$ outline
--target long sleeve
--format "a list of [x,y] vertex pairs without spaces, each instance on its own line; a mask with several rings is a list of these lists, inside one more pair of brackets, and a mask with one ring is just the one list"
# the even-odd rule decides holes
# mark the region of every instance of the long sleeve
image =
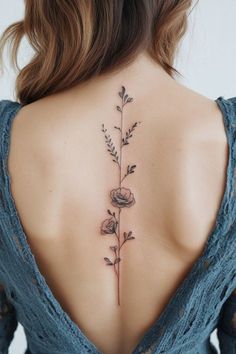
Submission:
[[0,354],[8,354],[8,350],[18,324],[16,317],[16,312],[14,307],[8,300],[3,286],[0,283]]
[[217,336],[219,341],[220,353],[223,354],[236,354],[236,288],[227,299],[222,308],[217,327]]

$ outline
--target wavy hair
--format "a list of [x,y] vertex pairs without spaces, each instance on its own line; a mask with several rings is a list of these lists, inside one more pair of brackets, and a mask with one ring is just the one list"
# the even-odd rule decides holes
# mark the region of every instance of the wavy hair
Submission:
[[[0,38],[0,68],[3,68],[3,52],[5,45],[9,42],[11,46],[10,59],[14,68],[18,70],[15,89],[17,98],[22,105],[30,103],[43,97],[69,88],[102,73],[118,70],[132,62],[141,51],[146,50],[153,59],[172,77],[176,74],[182,75],[173,66],[174,59],[177,46],[187,27],[187,16],[193,0],[25,0],[25,12],[23,20],[15,22],[6,28]],[[20,43],[25,34],[35,53],[29,63],[20,70],[17,60],[17,55]]]

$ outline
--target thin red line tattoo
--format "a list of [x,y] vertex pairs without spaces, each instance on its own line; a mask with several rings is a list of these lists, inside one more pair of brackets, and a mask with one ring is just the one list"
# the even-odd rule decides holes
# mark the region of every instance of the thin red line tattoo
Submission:
[[106,265],[113,266],[118,283],[118,305],[120,305],[120,269],[119,265],[121,260],[120,253],[122,246],[129,240],[135,239],[131,231],[127,232],[123,232],[123,240],[121,240],[121,234],[120,223],[121,219],[120,215],[123,208],[128,208],[135,204],[135,200],[134,195],[129,188],[122,187],[121,184],[128,175],[135,172],[136,164],[127,166],[127,170],[123,177],[121,176],[122,158],[122,150],[124,146],[129,144],[129,140],[132,136],[132,133],[140,122],[140,121],[134,123],[125,133],[125,137],[123,137],[123,112],[125,104],[132,102],[134,98],[129,97],[124,86],[123,85],[121,90],[118,94],[122,100],[121,107],[116,105],[116,109],[120,112],[120,127],[114,125],[114,128],[118,130],[120,134],[120,152],[119,156],[113,141],[107,131],[102,123],[102,131],[104,134],[107,150],[112,157],[112,161],[118,165],[119,171],[119,187],[111,190],[109,195],[111,199],[111,204],[118,209],[118,217],[115,212],[107,208],[107,212],[110,216],[102,222],[100,231],[102,235],[114,235],[117,239],[117,244],[109,247],[114,254],[114,258],[112,261],[109,257],[104,257],[105,263]]

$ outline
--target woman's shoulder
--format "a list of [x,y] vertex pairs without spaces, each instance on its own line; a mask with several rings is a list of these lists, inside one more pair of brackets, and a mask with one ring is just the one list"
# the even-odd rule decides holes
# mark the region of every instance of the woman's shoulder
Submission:
[[11,112],[14,108],[19,107],[22,105],[18,102],[10,99],[0,99],[0,114],[7,114]]
[[7,129],[11,121],[15,116],[20,108],[22,107],[20,103],[16,101],[8,99],[0,99],[0,149],[1,155],[4,150],[5,139],[4,139],[7,133],[8,129]]
[[215,101],[217,102],[218,106],[220,106],[223,116],[228,132],[229,136],[233,134],[234,139],[235,138],[236,122],[236,96],[231,96],[233,97],[226,98],[223,96],[219,96]]
[[236,96],[232,96],[234,97],[231,97],[227,99],[226,98],[226,102],[228,102],[230,106],[231,110],[230,111],[231,115],[230,113],[230,119],[232,123],[233,123],[232,128],[236,129]]
[[219,96],[216,100],[216,101],[221,102],[225,107],[229,114],[230,112],[233,117],[236,117],[236,96],[231,96],[233,97],[226,98],[223,96]]
[[13,100],[7,99],[1,99],[0,102],[0,129],[5,122],[5,121],[8,117],[12,117],[17,110],[21,108],[21,104],[18,102]]

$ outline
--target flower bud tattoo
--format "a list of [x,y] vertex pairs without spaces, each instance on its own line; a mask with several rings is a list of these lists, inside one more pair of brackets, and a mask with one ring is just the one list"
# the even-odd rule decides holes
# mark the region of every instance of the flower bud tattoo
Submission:
[[104,128],[104,124],[102,124],[102,131],[104,134],[107,150],[112,157],[112,161],[118,166],[119,172],[119,186],[111,190],[109,194],[112,206],[118,209],[117,213],[108,209],[107,210],[109,217],[102,222],[100,229],[102,235],[116,236],[117,244],[110,246],[110,249],[113,254],[113,259],[110,257],[104,257],[105,265],[113,266],[118,283],[118,305],[120,305],[120,295],[119,291],[120,275],[120,270],[119,266],[121,261],[120,255],[122,246],[128,241],[135,239],[131,231],[123,232],[123,236],[121,236],[120,222],[121,220],[120,214],[122,209],[129,208],[135,204],[135,197],[131,190],[120,185],[128,175],[135,172],[136,164],[127,166],[127,170],[123,177],[121,176],[122,158],[122,151],[125,145],[128,145],[133,132],[137,126],[141,121],[136,122],[126,131],[123,137],[123,128],[124,106],[133,101],[133,98],[128,95],[124,86],[122,86],[121,90],[118,94],[122,101],[120,106],[116,106],[117,111],[120,112],[120,126],[113,126],[118,131],[120,138],[119,154],[110,136],[107,132],[107,129]]

